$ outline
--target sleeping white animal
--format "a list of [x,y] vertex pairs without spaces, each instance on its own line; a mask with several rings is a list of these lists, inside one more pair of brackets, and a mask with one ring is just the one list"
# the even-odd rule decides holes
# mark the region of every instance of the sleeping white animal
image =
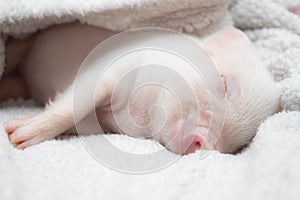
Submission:
[[[223,88],[215,88],[221,93],[212,97],[218,102],[225,98],[226,110],[225,119],[218,119],[217,123],[224,123],[220,136],[214,145],[207,139],[215,129],[209,125],[213,115],[218,116],[218,109],[213,114],[210,108],[210,101],[207,89],[204,85],[202,80],[190,75],[193,80],[192,89],[200,101],[198,105],[191,103],[186,99],[182,104],[183,112],[178,109],[177,104],[165,91],[158,87],[152,87],[141,89],[134,97],[130,97],[125,91],[131,91],[131,84],[124,84],[120,89],[120,93],[113,97],[113,87],[124,73],[130,70],[131,65],[124,65],[120,71],[111,71],[109,76],[98,83],[95,98],[98,120],[104,132],[112,132],[139,137],[147,137],[151,136],[171,151],[178,154],[188,154],[200,149],[214,149],[224,153],[234,153],[249,144],[256,133],[258,126],[269,116],[279,111],[279,91],[249,40],[242,32],[232,27],[228,27],[201,40],[194,38],[201,44],[216,66],[218,72],[224,83]],[[9,39],[7,43],[6,60],[6,71],[0,83],[0,98],[3,100],[9,97],[29,97],[44,105],[51,101],[44,111],[33,116],[24,116],[4,123],[5,129],[12,144],[20,150],[53,138],[63,133],[77,132],[74,128],[72,89],[77,71],[84,59],[95,46],[115,33],[105,29],[74,23],[70,24],[58,25],[40,31],[26,39],[22,40]],[[160,119],[162,118],[158,112],[149,117],[149,109],[155,104],[167,105],[166,123],[159,133],[154,135],[153,131],[158,129]],[[149,124],[152,119],[151,127],[142,131],[135,125],[128,123],[127,105],[129,101],[131,118],[140,125]],[[115,113],[127,131],[119,128],[114,120],[111,102],[112,97],[118,104],[118,109]],[[81,113],[83,120],[93,109],[93,105],[87,105],[83,103]],[[131,80],[146,79],[149,74],[141,72],[133,76]],[[170,60],[169,66],[174,66],[174,70],[186,71]],[[137,61],[133,61],[134,65],[143,63],[143,58]],[[93,70],[87,70],[87,77],[93,74]],[[82,79],[83,85],[86,80]],[[225,93],[225,97],[221,96]]]

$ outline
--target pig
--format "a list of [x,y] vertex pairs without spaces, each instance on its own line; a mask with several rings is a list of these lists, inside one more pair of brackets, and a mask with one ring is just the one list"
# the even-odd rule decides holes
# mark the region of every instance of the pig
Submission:
[[[152,127],[142,132],[137,128],[128,123],[125,106],[129,99],[126,91],[129,91],[130,84],[122,86],[120,94],[116,95],[116,101],[120,104],[118,114],[121,125],[126,127],[127,132],[119,128],[113,120],[113,112],[110,106],[115,83],[130,66],[125,65],[121,71],[112,71],[110,76],[100,81],[95,92],[95,103],[98,120],[104,133],[115,133],[126,134],[136,137],[145,137],[149,136],[163,145],[171,152],[182,155],[193,153],[201,149],[212,149],[224,153],[236,153],[249,144],[255,135],[260,124],[269,116],[279,111],[279,102],[280,92],[268,71],[250,41],[243,32],[233,27],[226,27],[202,39],[190,36],[201,45],[216,67],[223,84],[221,94],[223,91],[226,107],[226,114],[224,119],[218,119],[219,123],[223,123],[223,128],[217,141],[213,144],[207,139],[214,127],[210,128],[210,122],[214,113],[209,109],[209,98],[201,80],[195,78],[193,88],[194,93],[200,97],[200,108],[186,101],[183,105],[185,111],[180,115],[175,103],[160,89],[146,89],[136,96],[132,104],[132,118],[136,119],[140,124],[148,124],[150,119],[144,114],[149,112],[149,105],[162,104],[167,105],[168,112],[165,125],[158,134],[152,136],[151,131],[155,130],[161,116],[154,114]],[[24,149],[30,146],[35,145],[64,133],[76,133],[74,118],[72,88],[74,88],[76,74],[81,64],[90,51],[98,44],[117,33],[106,29],[75,23],[56,25],[40,31],[25,39],[9,39],[7,43],[5,72],[0,83],[0,96],[1,100],[11,97],[18,97],[31,98],[46,107],[43,111],[34,115],[24,116],[4,122],[4,127],[11,143],[18,149]],[[83,120],[92,110],[93,106],[82,103],[81,119]],[[147,74],[137,74],[132,79],[147,78]],[[170,61],[170,65],[181,71],[180,67]],[[93,70],[87,70],[87,77],[93,74]],[[143,61],[143,57],[138,61],[132,61],[140,65]],[[212,96],[218,101],[221,96]]]

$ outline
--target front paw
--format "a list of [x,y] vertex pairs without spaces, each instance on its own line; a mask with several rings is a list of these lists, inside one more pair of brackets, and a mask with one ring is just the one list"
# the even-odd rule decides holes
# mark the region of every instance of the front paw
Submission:
[[20,149],[24,149],[30,146],[41,143],[42,142],[53,138],[59,134],[51,124],[51,123],[39,118],[38,114],[37,116],[24,116],[16,119],[10,120],[8,121],[3,124],[6,132],[8,135],[10,141],[16,148]]

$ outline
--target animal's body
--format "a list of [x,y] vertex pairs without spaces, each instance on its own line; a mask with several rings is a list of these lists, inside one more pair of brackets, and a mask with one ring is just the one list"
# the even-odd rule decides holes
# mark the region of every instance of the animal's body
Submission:
[[[6,58],[6,70],[4,76],[0,82],[0,98],[24,96],[32,98],[45,106],[51,98],[52,103],[48,105],[44,111],[33,116],[26,116],[6,122],[4,126],[11,142],[18,148],[22,149],[49,139],[66,132],[74,132],[74,126],[72,100],[72,89],[78,68],[90,51],[101,42],[116,33],[106,29],[73,23],[62,25],[57,25],[41,31],[24,40],[9,40],[7,44]],[[215,34],[201,40],[195,38],[204,48],[215,64],[220,75],[224,81],[226,115],[222,134],[213,148],[221,152],[232,153],[249,143],[254,136],[260,123],[267,117],[277,112],[279,108],[279,92],[261,60],[256,53],[247,37],[241,32],[233,28],[227,28]],[[165,126],[158,135],[152,137],[163,144],[174,153],[187,154],[210,146],[206,139],[210,131],[209,126],[212,114],[207,106],[200,109],[189,103],[184,104],[185,111],[180,119],[174,102],[172,102],[164,92],[159,89],[146,89],[136,96],[132,108],[132,117],[142,125],[149,123],[148,111],[151,105],[158,104],[164,104],[168,101],[169,109]],[[110,107],[112,91],[112,86],[122,75],[121,71],[113,73],[110,77],[99,82],[98,88],[95,93],[98,120],[102,127],[104,132],[114,132],[147,138],[156,127],[149,128],[149,132],[140,132],[136,127],[126,127],[131,132],[124,132],[115,125]],[[208,102],[205,89],[200,81],[195,80],[194,91],[203,102]],[[124,105],[124,109],[120,108],[117,114],[124,126],[131,126],[126,124],[127,118]],[[92,106],[83,104],[82,119],[91,112]],[[118,101],[125,105],[129,100],[127,95],[119,95]],[[124,85],[123,91],[129,90],[128,86]],[[154,122],[161,117],[154,115]],[[147,74],[138,74],[137,76],[147,76]],[[201,113],[200,117],[194,113]],[[124,72],[128,66],[124,66]]]

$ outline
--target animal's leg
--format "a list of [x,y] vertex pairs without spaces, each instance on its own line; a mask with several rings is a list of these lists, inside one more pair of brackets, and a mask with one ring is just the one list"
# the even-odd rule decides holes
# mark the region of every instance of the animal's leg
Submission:
[[26,55],[26,54],[31,46],[33,39],[33,37],[28,37],[30,38],[20,40],[14,39],[9,38],[6,44],[5,63],[5,69],[4,76],[10,75],[16,71],[18,66],[22,60]]
[[[12,144],[16,146],[19,149],[23,149],[29,146],[31,146],[53,138],[69,129],[74,126],[74,122],[73,115],[74,111],[73,102],[73,84],[58,98],[52,103],[42,112],[33,116],[29,116],[9,121],[4,123],[4,127]],[[98,107],[103,104],[106,100],[109,94],[106,85],[102,80],[98,86],[95,95],[95,106]],[[82,99],[80,106],[80,111],[79,118],[82,119],[91,112],[94,107],[91,103]],[[82,91],[83,93],[86,91]]]

